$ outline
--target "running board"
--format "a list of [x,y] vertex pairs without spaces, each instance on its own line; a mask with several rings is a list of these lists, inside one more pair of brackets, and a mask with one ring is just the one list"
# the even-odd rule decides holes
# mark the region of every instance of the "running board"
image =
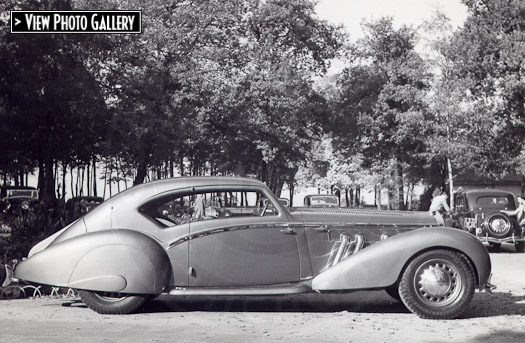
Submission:
[[249,287],[175,287],[168,292],[169,295],[198,295],[205,296],[203,295],[226,296],[237,296],[276,295],[283,295],[304,293],[313,291],[311,287],[304,283],[299,284],[290,284],[269,286]]

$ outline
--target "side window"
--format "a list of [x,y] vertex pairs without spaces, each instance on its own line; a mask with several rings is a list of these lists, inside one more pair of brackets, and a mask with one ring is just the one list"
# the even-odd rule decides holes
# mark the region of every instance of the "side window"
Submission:
[[192,194],[178,193],[157,198],[143,206],[140,210],[143,214],[149,217],[164,226],[172,226],[187,223],[191,221],[193,211],[191,204]]
[[161,197],[154,200],[148,203],[140,209],[143,214],[151,218],[163,226],[167,227],[196,221],[245,216],[258,216],[277,215],[278,213],[269,199],[261,191],[247,190],[225,190],[206,191],[187,193],[179,193]]
[[222,191],[205,192],[196,194],[194,205],[193,219],[198,220],[204,220],[244,216],[276,215],[277,213],[269,199],[261,191],[245,190],[220,190]]

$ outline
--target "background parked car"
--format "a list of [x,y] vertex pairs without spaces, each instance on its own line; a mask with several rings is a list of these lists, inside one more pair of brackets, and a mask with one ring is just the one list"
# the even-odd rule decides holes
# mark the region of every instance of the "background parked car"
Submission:
[[37,207],[39,206],[39,193],[37,189],[33,187],[15,186],[2,186],[0,189],[0,237],[9,237],[14,227],[13,222],[18,218],[22,218],[26,216]]
[[66,202],[64,215],[66,224],[68,224],[79,218],[87,213],[104,201],[104,199],[100,197],[90,196],[80,196],[78,197],[74,197],[70,199]]
[[290,206],[290,202],[289,199],[285,198],[278,198],[278,200],[281,205],[285,207],[289,207]]
[[517,203],[517,199],[513,193],[505,190],[489,189],[477,189],[475,190],[463,190],[459,191],[454,194],[454,207],[452,210],[452,221],[450,224],[469,232],[477,237],[482,241],[491,245],[498,246],[504,243],[514,243],[517,252],[525,252],[525,229],[520,228],[515,217],[502,213],[501,210],[511,211],[516,209]]
[[304,199],[304,205],[308,207],[338,207],[339,205],[339,198],[335,195],[313,194],[315,195],[306,195]]

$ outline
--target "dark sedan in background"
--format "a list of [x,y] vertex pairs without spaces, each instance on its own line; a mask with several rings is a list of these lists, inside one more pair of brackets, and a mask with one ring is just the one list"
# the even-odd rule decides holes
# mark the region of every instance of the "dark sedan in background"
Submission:
[[494,246],[499,246],[503,243],[510,243],[514,244],[516,251],[521,253],[525,252],[525,229],[520,227],[517,220],[514,216],[509,216],[501,211],[514,211],[517,207],[517,200],[514,194],[508,191],[495,189],[476,189],[472,190],[462,190],[454,193],[454,207],[452,211],[454,225],[472,234],[482,241]]
[[40,204],[39,199],[39,192],[36,188],[27,186],[2,186],[0,189],[0,237],[7,237],[11,236],[14,221],[27,217],[30,211],[34,211]]

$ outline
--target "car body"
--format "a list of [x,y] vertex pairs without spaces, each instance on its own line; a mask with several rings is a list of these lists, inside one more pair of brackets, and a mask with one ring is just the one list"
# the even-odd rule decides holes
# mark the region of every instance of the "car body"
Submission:
[[290,200],[286,198],[278,198],[278,200],[283,207],[289,207],[290,205]]
[[304,198],[304,206],[309,207],[338,207],[339,205],[339,199],[336,195],[322,194],[309,194],[311,195],[306,195]]
[[525,229],[521,228],[514,216],[510,216],[500,211],[511,211],[515,210],[518,203],[514,194],[510,191],[494,189],[475,189],[471,190],[461,190],[454,193],[454,207],[451,211],[456,226],[474,235],[483,242],[493,245],[498,246],[504,243],[513,243],[518,252],[524,252],[525,248]]
[[[366,289],[384,289],[395,298],[399,298],[413,312],[424,318],[454,318],[462,313],[470,301],[476,288],[483,290],[490,286],[491,264],[486,248],[473,236],[460,230],[438,227],[434,218],[425,212],[358,210],[342,208],[284,208],[264,183],[250,178],[222,177],[184,177],[156,181],[133,187],[107,200],[78,220],[33,247],[27,258],[15,267],[14,280],[77,289],[86,305],[99,313],[120,314],[136,311],[147,299],[160,294],[181,295],[282,295],[309,292],[347,292]],[[219,205],[231,211],[229,216],[210,215]]]
[[13,221],[28,215],[27,214],[31,211],[35,210],[39,205],[39,192],[36,188],[27,186],[2,186],[0,189],[0,237],[10,237],[13,229]]

